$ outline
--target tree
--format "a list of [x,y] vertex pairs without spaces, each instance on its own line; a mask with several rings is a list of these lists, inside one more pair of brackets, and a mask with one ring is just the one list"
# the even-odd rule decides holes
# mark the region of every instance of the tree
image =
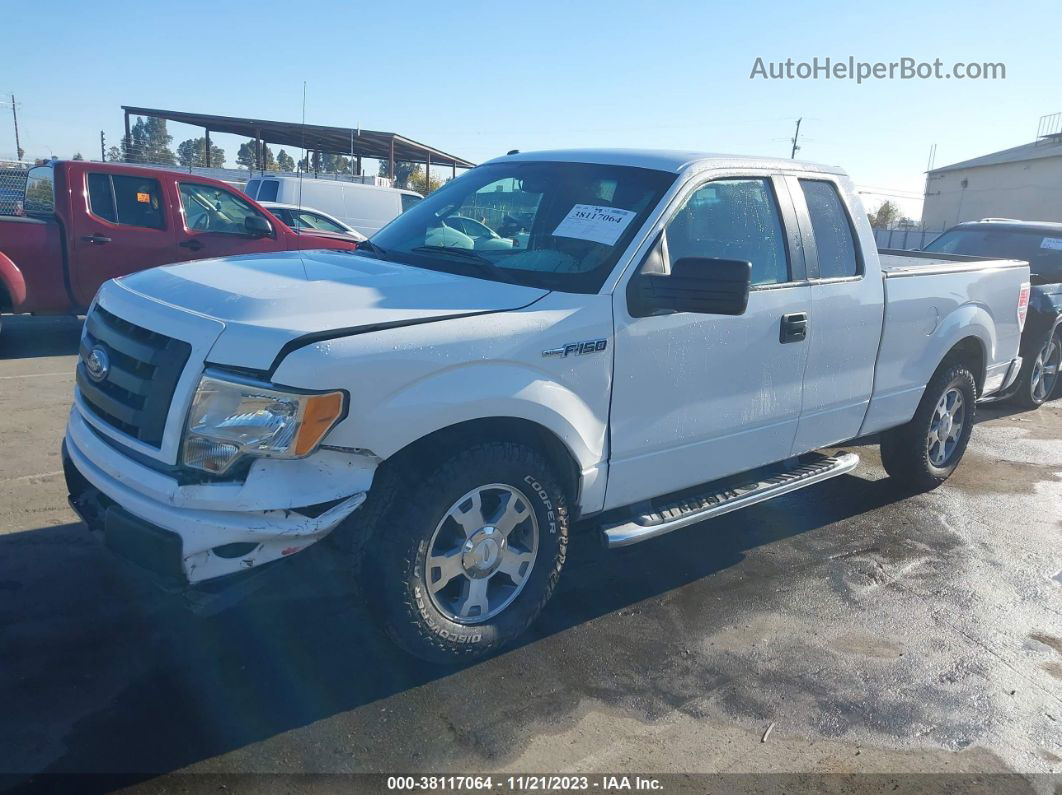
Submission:
[[351,162],[346,156],[330,153],[322,153],[320,160],[320,170],[329,173],[339,173],[341,174],[350,173],[350,168]]
[[406,186],[410,189],[426,195],[439,188],[445,181],[435,176],[431,176],[430,180],[426,185],[425,175],[420,166],[417,164],[408,178]]
[[404,161],[395,161],[395,175],[389,174],[389,161],[380,159],[378,172],[380,176],[388,177],[392,177],[394,181],[394,187],[407,188],[410,179],[418,167],[415,163]]
[[296,165],[294,159],[282,148],[277,155],[276,160],[279,170],[287,172],[295,171]]
[[[206,167],[206,136],[197,138],[184,140],[177,148],[177,158],[180,165],[188,167],[193,166]],[[210,151],[210,167],[223,167],[225,160],[224,150],[211,142]]]
[[165,120],[155,117],[148,117],[146,121],[141,117],[137,117],[137,121],[131,129],[126,148],[129,162],[176,164],[175,154],[168,148],[173,136],[168,134]]
[[[251,139],[240,145],[236,159],[237,166],[252,170],[258,167],[255,152],[256,143],[255,139]],[[277,165],[272,151],[266,144],[263,148],[264,152],[264,164],[265,170],[277,171]]]
[[108,148],[106,155],[106,162],[122,162],[124,158],[122,150],[119,146],[112,146]]
[[84,159],[80,152],[75,152],[72,158],[72,160],[77,161],[83,161]]
[[874,213],[869,213],[868,216],[872,227],[880,229],[890,229],[901,216],[900,208],[894,203],[888,200],[880,205]]

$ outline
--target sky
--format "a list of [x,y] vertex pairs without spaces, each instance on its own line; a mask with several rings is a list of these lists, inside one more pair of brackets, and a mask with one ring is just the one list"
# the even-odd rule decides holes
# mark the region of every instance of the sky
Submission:
[[[99,131],[104,130],[109,145],[121,140],[122,104],[292,121],[301,119],[304,80],[307,87],[306,122],[394,132],[479,163],[507,151],[578,147],[645,147],[788,157],[796,118],[802,118],[799,158],[842,166],[853,177],[870,209],[889,197],[917,220],[930,148],[935,143],[938,166],[1031,141],[1041,115],[1062,111],[1057,33],[1062,26],[1062,4],[1058,0],[997,2],[787,2],[552,2],[316,2],[305,4],[260,0],[254,4],[193,0],[179,2],[41,1],[32,4],[3,2],[4,33],[0,91],[16,95],[21,141],[28,157],[99,157]],[[955,61],[1005,63],[1004,80],[750,80],[757,56],[767,62],[850,57],[866,62],[941,59],[947,71]],[[15,146],[9,106],[0,108],[0,158],[13,157]],[[173,145],[202,131],[170,123]],[[240,139],[217,135],[232,167]]]

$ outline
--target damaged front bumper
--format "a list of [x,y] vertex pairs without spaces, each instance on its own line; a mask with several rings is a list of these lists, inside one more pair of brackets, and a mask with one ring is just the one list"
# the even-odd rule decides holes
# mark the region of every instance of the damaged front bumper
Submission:
[[305,460],[260,459],[254,463],[243,482],[206,482],[182,485],[173,475],[134,461],[99,436],[74,409],[71,413],[63,446],[63,462],[72,506],[91,528],[102,531],[109,549],[152,574],[161,585],[177,589],[246,571],[303,550],[332,531],[364,503],[377,464],[374,458],[337,451],[319,451]]

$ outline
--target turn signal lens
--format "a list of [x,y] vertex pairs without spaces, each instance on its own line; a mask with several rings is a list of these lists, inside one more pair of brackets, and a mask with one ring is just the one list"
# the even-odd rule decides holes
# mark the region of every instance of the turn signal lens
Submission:
[[343,395],[339,391],[325,394],[309,396],[305,401],[303,414],[294,445],[294,455],[299,456],[306,455],[314,449],[340,416],[343,410]]

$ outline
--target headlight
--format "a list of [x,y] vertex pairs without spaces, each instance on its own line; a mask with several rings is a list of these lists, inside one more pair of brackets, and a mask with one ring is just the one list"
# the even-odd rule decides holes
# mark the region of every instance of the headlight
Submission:
[[223,472],[242,455],[294,458],[308,456],[343,414],[344,394],[338,391],[318,394],[299,394],[225,380],[204,374],[197,388],[189,414],[183,445],[183,461],[185,465],[215,473]]

